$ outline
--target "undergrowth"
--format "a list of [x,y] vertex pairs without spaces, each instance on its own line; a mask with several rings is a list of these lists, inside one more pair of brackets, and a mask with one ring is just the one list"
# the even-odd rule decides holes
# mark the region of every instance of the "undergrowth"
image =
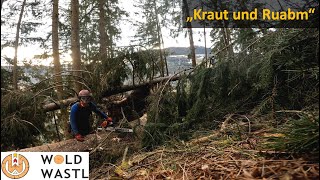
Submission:
[[267,145],[267,147],[271,147],[277,150],[284,151],[292,153],[303,153],[303,154],[307,153],[315,155],[318,155],[319,149],[319,115],[312,114],[303,112],[299,112],[297,118],[290,117],[286,123],[282,124],[279,128],[275,129],[275,133],[281,133],[284,135],[277,137],[269,138]]
[[[319,70],[317,57],[319,52],[318,45],[318,29],[279,29],[261,38],[249,49],[217,62],[213,67],[206,67],[202,64],[196,67],[191,74],[187,74],[184,78],[180,79],[176,87],[169,86],[163,89],[163,87],[150,98],[150,107],[148,111],[148,121],[142,145],[148,149],[152,149],[173,139],[185,140],[192,136],[193,131],[205,128],[213,130],[218,128],[224,119],[224,115],[235,113],[242,115],[248,114],[252,116],[257,117],[269,114],[271,119],[274,123],[275,128],[284,128],[286,133],[285,144],[281,149],[300,152],[315,151],[319,151],[319,142],[315,140],[319,135],[319,131],[315,131],[319,126],[318,118],[311,120],[303,116],[298,119],[286,117],[289,121],[278,115],[277,111],[288,110],[301,110],[307,107],[314,107],[318,112],[319,94]],[[277,148],[276,144],[273,148]]]
[[22,92],[11,91],[1,97],[1,140],[2,138],[1,149],[4,150],[11,150],[17,148],[23,148],[28,146],[31,144],[35,145],[41,142],[38,135],[42,135],[46,132],[45,128],[46,116],[45,112],[37,108],[37,104],[36,100],[31,98],[35,95],[30,92],[20,93]]

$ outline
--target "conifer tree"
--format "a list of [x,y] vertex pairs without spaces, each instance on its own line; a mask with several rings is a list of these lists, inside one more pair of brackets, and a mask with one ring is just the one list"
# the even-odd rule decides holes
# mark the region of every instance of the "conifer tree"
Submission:
[[75,79],[75,83],[74,87],[77,93],[78,92],[81,90],[81,84],[79,83],[80,79],[79,78],[81,75],[80,71],[81,69],[81,60],[80,49],[79,24],[79,1],[77,0],[71,0],[71,45],[72,57],[73,63],[72,63],[74,79]]

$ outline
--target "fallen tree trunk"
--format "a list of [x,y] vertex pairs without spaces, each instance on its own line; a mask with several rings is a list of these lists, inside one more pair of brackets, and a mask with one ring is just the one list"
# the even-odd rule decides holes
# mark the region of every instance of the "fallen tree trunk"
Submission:
[[98,139],[95,134],[90,134],[85,137],[85,141],[83,142],[78,142],[78,141],[74,139],[70,139],[59,142],[33,147],[17,150],[15,151],[24,152],[78,152],[89,151],[90,149],[91,148],[98,144]]
[[79,99],[75,97],[71,98],[69,98],[56,103],[52,103],[46,104],[43,106],[43,108],[46,112],[51,111],[53,111],[59,109],[64,106],[68,106],[72,103],[77,101]]
[[[135,85],[126,85],[108,89],[102,92],[99,98],[107,97],[112,95],[125,92],[136,89],[140,88],[153,86],[154,84],[161,83],[168,81],[175,81],[181,78],[181,76],[179,75],[174,75],[176,76],[171,76],[163,77],[151,80],[151,81]],[[49,111],[53,111],[59,109],[64,106],[68,106],[72,103],[78,100],[77,99],[76,97],[72,97],[74,98],[69,98],[61,101],[58,103],[53,103],[45,104],[43,107],[44,111],[48,112]]]
[[151,80],[151,81],[135,85],[128,85],[117,87],[111,88],[106,90],[101,93],[101,97],[100,98],[106,97],[112,95],[125,92],[136,89],[140,88],[145,87],[151,86],[155,84],[164,82],[169,81],[175,81],[181,78],[181,76],[177,75],[175,76],[168,76],[155,79]]
[[98,132],[100,133],[90,134],[86,136],[85,137],[85,141],[81,142],[78,141],[73,138],[73,139],[64,140],[59,142],[56,142],[28,148],[15,150],[15,151],[22,152],[86,152],[91,151],[95,148],[102,144],[106,144],[110,146],[117,146],[122,143],[123,144],[128,144],[127,140],[128,141],[132,141],[133,137],[126,135],[127,139],[123,138],[120,141],[118,137],[120,133],[112,132]]

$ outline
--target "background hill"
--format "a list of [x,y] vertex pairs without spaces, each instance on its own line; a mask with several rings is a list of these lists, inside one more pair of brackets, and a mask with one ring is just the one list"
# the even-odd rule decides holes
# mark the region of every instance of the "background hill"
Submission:
[[[187,55],[191,52],[190,51],[189,47],[168,47],[170,48],[166,48],[166,51],[170,52],[170,55]],[[205,54],[205,47],[201,46],[195,46],[195,53],[198,54]],[[209,55],[210,51],[210,48],[207,48],[207,52]]]

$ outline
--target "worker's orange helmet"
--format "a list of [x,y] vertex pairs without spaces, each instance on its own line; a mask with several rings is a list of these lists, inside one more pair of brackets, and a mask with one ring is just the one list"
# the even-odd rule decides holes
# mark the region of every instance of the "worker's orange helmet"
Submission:
[[92,95],[90,91],[85,89],[84,89],[80,91],[78,95],[80,97],[92,97]]

